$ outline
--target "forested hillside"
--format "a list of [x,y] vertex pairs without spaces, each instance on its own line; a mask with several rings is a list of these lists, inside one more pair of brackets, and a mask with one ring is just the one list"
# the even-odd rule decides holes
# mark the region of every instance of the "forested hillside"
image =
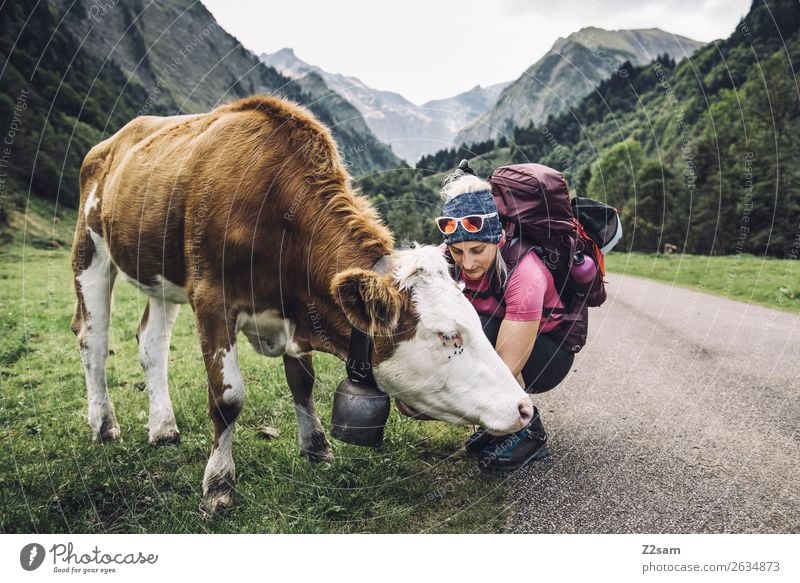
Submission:
[[[140,1],[105,7],[82,0],[69,3],[51,0],[36,3],[6,2],[0,4],[0,124],[4,142],[0,158],[1,221],[7,205],[22,206],[29,195],[70,207],[77,205],[79,167],[87,150],[138,115],[160,115],[204,111],[220,103],[257,92],[271,92],[309,106],[322,121],[330,126],[353,175],[393,167],[400,162],[385,145],[378,143],[354,108],[334,94],[322,83],[305,88],[267,67],[224,32],[200,3],[188,3],[183,13],[177,3],[147,5],[152,14],[146,17]],[[173,23],[170,35],[156,35],[158,25],[166,26]],[[183,25],[172,17],[189,19]],[[190,23],[198,32],[187,31]]]
[[[31,11],[23,3],[7,2],[0,6],[0,54],[3,58],[0,79],[0,130],[4,135],[2,163],[3,205],[23,202],[28,193],[71,206],[76,205],[80,163],[85,152],[102,138],[103,133],[119,128],[135,116],[149,96],[139,84],[129,83],[124,92],[119,89],[126,86],[125,75],[112,63],[106,63],[99,75],[100,64],[88,54],[79,51],[76,39],[58,24],[56,13],[46,2],[38,3]],[[159,113],[162,108],[156,103],[152,112]]]
[[[669,243],[688,253],[709,254],[747,253],[796,258],[800,245],[800,100],[796,73],[800,64],[800,5],[794,0],[758,0],[728,38],[706,46],[678,64],[671,54],[639,67],[627,63],[569,111],[467,148],[451,148],[423,158],[414,169],[401,165],[395,170],[364,175],[357,185],[374,198],[399,240],[438,241],[439,237],[430,220],[440,212],[437,191],[443,177],[463,157],[471,158],[473,167],[485,176],[497,165],[535,160],[565,172],[575,193],[605,200],[620,209],[626,233],[620,249],[654,252]],[[3,57],[0,79],[0,124],[4,142],[0,157],[0,220],[8,203],[24,203],[28,194],[69,206],[76,204],[79,163],[89,147],[139,113],[173,114],[182,84],[167,87],[159,96],[109,60],[80,49],[84,42],[59,23],[60,15],[52,3],[40,2],[34,7],[8,1],[0,6],[0,53]],[[364,124],[355,122],[351,138],[337,126],[353,108],[335,95],[319,101],[328,89],[318,77],[303,84],[293,83],[273,70],[263,78],[282,82],[281,93],[303,103],[318,99],[313,109],[322,120],[333,126],[344,156],[356,168],[386,168],[391,162],[385,151],[356,136]]]
[[520,127],[546,119],[550,115],[562,114],[577,103],[626,62],[639,66],[646,64],[657,55],[668,53],[678,61],[693,54],[703,43],[658,29],[620,30],[611,31],[593,27],[587,27],[556,41],[551,49],[503,91],[492,108],[458,133],[453,143],[471,144],[497,138]]
[[[757,0],[729,38],[708,45],[678,64],[666,55],[645,66],[633,67],[628,63],[569,112],[548,119],[544,124],[518,128],[498,143],[488,142],[472,148],[451,149],[422,159],[418,167],[424,175],[453,168],[460,157],[475,157],[474,164],[485,172],[500,164],[533,161],[559,168],[568,176],[574,193],[608,201],[621,211],[626,234],[620,249],[654,252],[670,242],[685,252],[701,254],[729,254],[741,252],[782,257],[796,257],[800,246],[800,145],[800,93],[795,75],[800,67],[800,5],[794,0]],[[398,194],[375,185],[388,198]]]

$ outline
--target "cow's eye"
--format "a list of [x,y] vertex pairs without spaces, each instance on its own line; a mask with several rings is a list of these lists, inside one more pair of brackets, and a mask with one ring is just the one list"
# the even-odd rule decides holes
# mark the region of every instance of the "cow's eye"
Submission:
[[463,339],[458,331],[450,331],[448,332],[439,332],[438,335],[439,338],[442,342],[443,346],[447,346],[460,347],[463,343]]

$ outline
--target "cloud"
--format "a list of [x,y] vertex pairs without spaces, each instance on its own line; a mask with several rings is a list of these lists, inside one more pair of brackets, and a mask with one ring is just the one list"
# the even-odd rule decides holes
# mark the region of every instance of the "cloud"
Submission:
[[751,0],[594,0],[579,2],[568,0],[408,0],[391,3],[344,0],[329,3],[318,0],[292,0],[283,11],[277,12],[267,3],[260,4],[241,0],[203,0],[223,27],[257,53],[270,53],[284,47],[294,48],[299,57],[328,71],[355,76],[374,88],[396,91],[417,103],[451,96],[475,86],[513,80],[545,54],[558,37],[565,37],[585,27],[592,26],[613,30],[657,27],[668,32],[707,42],[728,36],[748,9]]
[[741,16],[747,13],[752,0],[589,0],[581,1],[499,0],[499,11],[505,18],[512,19],[533,15],[542,21],[545,26],[560,27],[564,23],[570,23],[573,32],[588,25],[611,30],[645,28],[657,28],[706,42],[727,36],[733,31],[732,15]]

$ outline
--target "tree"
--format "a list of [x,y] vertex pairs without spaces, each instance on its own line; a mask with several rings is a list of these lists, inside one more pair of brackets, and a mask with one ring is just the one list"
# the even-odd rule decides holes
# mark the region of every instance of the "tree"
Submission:
[[679,244],[683,239],[680,227],[682,222],[677,203],[676,195],[680,187],[670,167],[655,160],[647,160],[637,175],[637,195],[636,214],[634,219],[636,238],[632,243],[633,250],[647,252],[658,252],[663,249],[664,243]]
[[418,202],[412,193],[406,192],[399,198],[389,203],[386,215],[388,224],[394,235],[398,243],[417,241],[424,241],[426,232],[425,223],[429,218],[419,210]]
[[591,176],[587,190],[588,196],[605,202],[619,210],[623,228],[623,237],[621,249],[631,250],[631,244],[636,235],[635,228],[637,185],[636,178],[644,164],[646,158],[644,151],[639,143],[629,138],[601,152],[599,159],[592,165]]

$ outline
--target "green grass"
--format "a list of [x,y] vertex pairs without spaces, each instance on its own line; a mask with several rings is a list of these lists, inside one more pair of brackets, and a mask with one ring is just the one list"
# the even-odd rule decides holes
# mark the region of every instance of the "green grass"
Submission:
[[796,313],[800,313],[800,269],[796,260],[766,258],[743,254],[728,256],[695,256],[674,254],[610,253],[606,260],[606,266],[609,271],[652,279],[740,301]]
[[[12,243],[0,249],[0,439],[0,532],[497,532],[508,512],[504,506],[504,478],[479,474],[460,448],[470,429],[438,423],[419,423],[391,414],[382,448],[373,450],[332,441],[337,458],[332,464],[310,465],[299,456],[296,438],[296,419],[281,360],[261,357],[243,340],[239,352],[248,390],[233,446],[237,470],[236,506],[212,522],[203,519],[198,509],[202,476],[212,440],[212,428],[206,413],[206,383],[191,309],[184,305],[174,331],[170,355],[171,393],[182,438],[180,446],[154,448],[147,445],[147,398],[134,333],[146,299],[124,282],[116,283],[108,374],[109,389],[124,436],[120,443],[92,444],[86,419],[85,386],[75,338],[69,328],[74,303],[68,245],[46,250],[48,240],[70,241],[72,221],[69,212],[53,227],[52,211],[28,217],[24,247],[19,229]],[[344,375],[344,365],[329,355],[315,356],[317,405],[324,425],[328,428],[333,390]],[[277,440],[263,440],[257,430],[264,425],[279,428],[281,435]],[[25,220],[19,214],[11,222]]]
[[[10,208],[10,228],[5,234],[10,243],[0,248],[0,437],[4,446],[0,454],[0,532],[497,532],[510,510],[504,506],[504,477],[480,475],[459,449],[470,430],[437,423],[419,423],[391,414],[383,447],[375,451],[332,441],[337,458],[332,464],[309,465],[298,455],[294,412],[281,361],[258,356],[245,341],[240,343],[240,358],[248,389],[234,444],[238,483],[235,507],[214,521],[204,520],[198,510],[201,481],[213,434],[206,414],[205,379],[191,308],[183,307],[173,334],[170,357],[171,393],[183,441],[178,447],[147,447],[147,401],[134,333],[146,299],[122,281],[116,285],[108,375],[109,387],[123,433],[123,442],[103,445],[92,444],[86,419],[85,387],[75,339],[69,328],[74,303],[68,254],[75,214],[64,210],[55,215],[45,203],[33,203],[28,217]],[[743,256],[725,257],[659,256],[614,253],[607,258],[610,271],[655,279],[795,312],[800,311],[796,262]],[[345,373],[341,362],[327,355],[316,355],[317,405],[324,425],[329,426],[332,391]],[[265,441],[258,436],[258,428],[267,425],[280,429],[280,439]]]

